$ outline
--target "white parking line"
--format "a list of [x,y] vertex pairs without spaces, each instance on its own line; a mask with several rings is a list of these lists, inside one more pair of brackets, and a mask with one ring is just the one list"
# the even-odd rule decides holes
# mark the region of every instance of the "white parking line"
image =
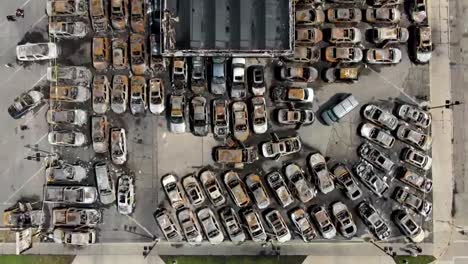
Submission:
[[22,69],[23,68],[18,67],[11,75],[10,73],[10,77],[1,83],[1,85],[7,84],[15,75],[16,73]]
[[8,197],[9,198],[2,203],[6,203],[9,202],[11,198],[12,198],[20,191],[33,179],[43,171],[43,170],[46,166],[47,165],[43,164],[40,169],[39,169],[25,182],[14,192]]
[[32,0],[27,0],[27,1],[23,3],[20,7],[22,9]]
[[155,237],[157,237],[153,234],[146,228],[135,219],[132,217],[128,215],[126,215],[126,216],[142,229],[153,238]]

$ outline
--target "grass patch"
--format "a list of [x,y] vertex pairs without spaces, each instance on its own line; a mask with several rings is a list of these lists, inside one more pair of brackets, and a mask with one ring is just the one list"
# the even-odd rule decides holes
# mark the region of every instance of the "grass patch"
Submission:
[[5,256],[0,256],[0,263],[5,264],[71,264],[75,256],[66,256],[40,255],[3,255]]
[[291,264],[301,264],[304,260],[306,256],[161,256],[166,264],[173,264],[175,260],[177,264],[282,264],[286,263]]
[[415,257],[409,256],[395,256],[394,259],[396,263],[397,264],[401,264],[405,263],[405,259],[406,260],[408,264],[428,264],[433,262],[437,259],[433,256],[423,255]]

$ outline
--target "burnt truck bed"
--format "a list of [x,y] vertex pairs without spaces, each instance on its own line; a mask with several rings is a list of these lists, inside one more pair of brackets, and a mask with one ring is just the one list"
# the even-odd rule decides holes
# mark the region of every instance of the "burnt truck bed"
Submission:
[[[174,49],[163,49],[163,54],[167,55],[182,54],[187,56],[200,55],[226,55],[230,56],[234,53],[240,53],[239,56],[274,56],[291,54],[293,49],[292,45],[293,27],[292,4],[287,0],[166,0],[166,6],[160,10],[169,9],[174,17],[178,17],[179,21],[174,23],[176,44]],[[161,23],[162,27],[166,23]]]

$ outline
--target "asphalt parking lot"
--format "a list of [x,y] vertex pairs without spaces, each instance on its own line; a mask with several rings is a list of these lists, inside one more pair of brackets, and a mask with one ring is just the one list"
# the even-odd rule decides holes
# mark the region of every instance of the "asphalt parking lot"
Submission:
[[[152,215],[156,208],[161,207],[170,208],[161,186],[160,178],[169,173],[176,174],[180,178],[192,173],[197,173],[204,168],[211,167],[219,177],[230,168],[217,166],[212,160],[212,148],[225,144],[214,139],[211,133],[206,137],[196,137],[189,133],[178,135],[169,132],[166,116],[155,116],[148,112],[142,117],[136,117],[127,112],[121,116],[108,111],[107,115],[112,126],[121,127],[127,129],[129,157],[125,167],[114,167],[114,180],[121,169],[134,174],[136,181],[136,209],[131,217],[118,214],[114,205],[103,209],[103,223],[99,227],[99,242],[119,242],[150,241],[153,235],[160,237],[161,234]],[[402,45],[403,59],[398,65],[387,67],[363,67],[359,81],[352,84],[326,84],[320,81],[311,84],[315,91],[315,98],[311,107],[318,113],[340,95],[352,93],[362,105],[373,102],[391,111],[399,102],[418,103],[429,100],[428,80],[429,76],[428,67],[414,65],[408,59],[406,47]],[[359,161],[355,150],[364,140],[357,135],[357,129],[362,120],[357,109],[339,123],[331,127],[322,125],[320,121],[316,121],[313,125],[296,130],[278,126],[273,122],[269,122],[269,132],[276,132],[280,137],[299,134],[303,143],[303,149],[299,154],[286,157],[279,161],[267,160],[262,158],[253,165],[247,165],[242,171],[238,171],[241,177],[253,172],[264,175],[273,170],[280,170],[290,162],[296,162],[306,171],[306,158],[311,152],[319,151],[337,162],[343,162],[350,166]],[[91,68],[91,35],[83,41],[64,41],[58,43],[62,48],[62,57],[57,62],[61,65],[83,65]],[[91,147],[82,148],[53,148],[62,158],[72,163],[81,162],[88,166],[90,174],[88,184],[93,185],[94,181],[92,166],[96,160],[109,159],[107,155],[96,157]],[[349,201],[340,190],[336,190],[326,195],[319,193],[317,198],[305,205],[297,204],[289,208],[300,206],[308,208],[314,205],[328,206],[335,201],[343,201],[353,210],[357,203]],[[365,194],[363,198],[372,201],[388,219],[390,212],[399,206],[387,199],[377,199],[362,183],[361,186]],[[32,179],[29,187],[8,199],[36,196],[40,198],[42,191],[43,177]],[[272,75],[275,63],[274,59],[249,59],[248,64],[265,64],[269,89],[277,84]],[[45,24],[25,34],[23,41],[29,40],[38,42],[46,39]],[[252,135],[245,145],[255,145],[271,139],[267,136]],[[354,217],[358,225],[358,238],[368,237],[366,228],[354,212]],[[45,126],[44,114],[38,114],[32,122],[38,126]],[[395,162],[403,145],[398,141],[391,154]],[[90,102],[82,105],[63,105],[63,107],[80,108],[92,111]],[[11,185],[15,185],[15,191],[22,183],[15,184],[4,184],[1,190],[7,193],[12,193]],[[270,118],[277,105],[266,96]],[[393,237],[400,239],[400,233],[396,227],[392,225]],[[395,179],[387,195],[391,194],[394,187],[401,184]],[[328,66],[321,62],[316,68],[322,69]],[[429,220],[425,225],[429,232],[432,225]],[[287,214],[288,210],[281,210],[283,216],[288,219]],[[1,152],[6,156],[9,149],[3,148]],[[87,127],[82,129],[89,136],[90,129]],[[43,149],[48,149],[47,143],[42,142]],[[278,207],[274,201],[269,209]],[[47,64],[34,66],[44,69]],[[165,73],[162,77],[168,80],[169,75]],[[38,86],[48,87],[42,81]],[[205,205],[215,209],[206,200]],[[21,133],[16,133],[14,137],[22,137]],[[366,27],[366,23],[361,23],[359,27]],[[10,101],[17,95],[9,95]],[[112,71],[106,74],[111,77]],[[191,97],[188,91],[187,99]],[[207,93],[207,98],[213,98]]]

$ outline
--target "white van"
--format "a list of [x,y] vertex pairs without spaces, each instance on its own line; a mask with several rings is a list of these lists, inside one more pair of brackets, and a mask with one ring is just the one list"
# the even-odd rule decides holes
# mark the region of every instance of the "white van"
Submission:
[[353,95],[349,95],[343,100],[334,106],[330,109],[323,111],[321,115],[323,121],[328,125],[333,125],[333,123],[337,122],[359,105],[359,103],[355,98]]

